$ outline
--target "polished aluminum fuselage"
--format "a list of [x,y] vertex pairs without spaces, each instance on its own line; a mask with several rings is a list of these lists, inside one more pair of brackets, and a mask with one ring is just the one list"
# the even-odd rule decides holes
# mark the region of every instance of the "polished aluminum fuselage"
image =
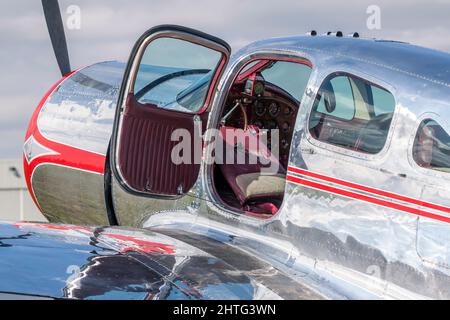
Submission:
[[[412,146],[419,124],[423,119],[431,117],[447,128],[450,123],[450,54],[396,42],[320,36],[316,37],[294,37],[260,41],[243,48],[233,56],[218,85],[209,116],[208,128],[216,127],[228,90],[241,67],[250,60],[259,57],[305,58],[313,64],[312,73],[298,113],[289,159],[290,167],[389,193],[419,200],[413,205],[379,195],[376,200],[420,210],[420,200],[450,207],[450,174],[421,168],[412,160]],[[188,194],[175,200],[144,198],[127,193],[113,176],[111,192],[114,210],[119,224],[138,227],[151,227],[156,230],[180,230],[217,239],[269,263],[282,272],[328,298],[450,298],[450,223],[361,200],[371,192],[358,191],[359,199],[292,182],[287,183],[283,205],[276,216],[265,220],[244,216],[225,207],[213,190],[210,165],[203,164],[197,183]],[[395,98],[396,107],[385,146],[380,153],[373,155],[363,154],[320,142],[310,136],[307,123],[317,91],[326,77],[336,72],[345,72],[369,81],[390,91]],[[43,106],[37,125],[43,135],[60,143],[101,155],[106,159],[116,106],[117,92],[121,82],[124,65],[117,63],[102,63],[79,71],[64,81]],[[32,188],[40,207],[50,220],[77,223],[107,224],[102,172],[93,172],[83,167],[82,158],[78,167],[63,167],[57,163],[44,163],[32,172]],[[80,73],[90,73],[83,85],[71,78]],[[309,177],[307,181],[320,182],[335,189],[337,183]],[[354,192],[355,188],[341,186],[342,190]],[[48,150],[33,149],[45,154],[53,150]],[[86,92],[94,92],[97,96],[86,96]],[[106,78],[103,70],[110,70]],[[82,170],[82,179],[76,174]]]

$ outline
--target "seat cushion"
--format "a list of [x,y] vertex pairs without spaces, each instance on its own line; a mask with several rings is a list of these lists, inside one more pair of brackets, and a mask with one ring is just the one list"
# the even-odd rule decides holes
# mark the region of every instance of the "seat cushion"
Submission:
[[[221,127],[220,136],[223,142],[223,155],[232,155],[234,160],[238,160],[231,163],[223,163],[218,165],[225,179],[235,194],[241,205],[243,205],[249,200],[266,196],[283,197],[286,172],[276,156],[270,152],[266,145],[258,142],[258,130],[254,129],[255,133],[251,130],[243,131],[228,127]],[[250,154],[254,155],[258,161],[255,163],[250,162]],[[263,159],[266,164],[261,164],[261,159]],[[238,159],[243,159],[242,164]],[[236,143],[240,141],[244,143]]]
[[236,176],[236,184],[240,192],[237,194],[241,201],[258,198],[270,196],[278,196],[283,195],[285,187],[285,176],[281,174],[269,175],[263,175],[260,173],[247,173]]

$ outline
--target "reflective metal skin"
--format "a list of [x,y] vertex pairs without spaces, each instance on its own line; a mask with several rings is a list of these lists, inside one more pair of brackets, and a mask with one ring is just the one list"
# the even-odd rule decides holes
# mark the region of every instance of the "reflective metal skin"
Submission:
[[[450,252],[448,244],[450,239],[450,184],[447,173],[423,168],[416,164],[412,157],[413,142],[420,124],[426,118],[433,118],[450,131],[450,54],[396,42],[325,36],[306,36],[266,40],[254,43],[236,53],[231,59],[219,82],[211,107],[207,128],[216,128],[227,93],[241,67],[254,58],[263,57],[301,58],[309,60],[313,66],[306,92],[301,102],[290,152],[288,177],[283,204],[276,216],[264,220],[243,215],[226,207],[215,193],[212,184],[211,166],[203,164],[197,182],[189,193],[174,200],[147,198],[127,193],[113,175],[111,183],[111,197],[117,221],[121,225],[143,228],[167,235],[205,254],[220,258],[237,270],[247,280],[239,281],[241,287],[250,277],[282,298],[389,299],[450,299]],[[336,71],[351,74],[387,89],[395,98],[395,111],[384,148],[374,155],[360,153],[315,140],[309,132],[308,121],[317,92],[325,79]],[[103,167],[112,128],[113,115],[109,112],[115,105],[116,91],[109,91],[108,112],[89,122],[103,124],[91,126],[96,134],[89,134],[89,130],[81,129],[77,147],[102,154]],[[73,211],[67,208],[53,211],[46,203],[50,203],[49,194],[42,190],[39,197],[33,185],[38,202],[51,221],[96,224],[108,221],[106,214],[101,218],[101,208],[91,211],[79,206]],[[79,100],[82,95],[78,92],[64,102],[87,108],[91,115],[89,102]],[[60,201],[70,205],[79,205],[79,199],[51,193]],[[71,179],[55,179],[52,188],[65,188]],[[39,154],[49,157],[54,150],[43,143]],[[254,271],[253,263],[265,265],[262,269],[277,277]],[[54,131],[51,138],[62,139],[66,131],[63,125],[61,132]],[[1,291],[17,292],[13,283],[9,290],[2,287]],[[95,185],[85,181],[80,189]],[[225,291],[222,297],[238,298]],[[99,74],[108,64],[98,65]],[[103,170],[97,170],[96,177],[103,177]],[[54,292],[43,292],[44,296],[54,296]],[[234,253],[245,258],[231,259]],[[250,259],[248,265],[239,264],[245,259]],[[1,227],[16,230],[12,225]],[[21,235],[10,231],[14,238]],[[168,269],[179,268],[174,263]],[[80,291],[79,297],[89,297]],[[239,298],[255,296],[242,294]],[[75,113],[67,121],[77,118]],[[205,298],[216,298],[203,293]],[[103,190],[91,190],[103,194]],[[74,141],[60,141],[69,144]]]
[[50,221],[63,221],[67,223],[108,225],[104,197],[104,176],[105,158],[108,148],[116,106],[117,94],[123,74],[124,64],[116,62],[104,62],[90,66],[69,74],[54,86],[44,97],[31,118],[24,145],[24,167],[29,190],[37,205]]
[[[40,298],[103,299],[278,299],[282,297],[292,299],[320,297],[305,287],[288,288],[292,280],[278,272],[271,266],[251,256],[245,255],[223,242],[214,239],[196,236],[187,232],[165,231],[166,235],[148,230],[141,230],[120,228],[90,228],[67,225],[54,225],[34,223],[1,223],[0,228],[0,293],[5,294],[17,294]],[[26,257],[15,254],[19,248]]]

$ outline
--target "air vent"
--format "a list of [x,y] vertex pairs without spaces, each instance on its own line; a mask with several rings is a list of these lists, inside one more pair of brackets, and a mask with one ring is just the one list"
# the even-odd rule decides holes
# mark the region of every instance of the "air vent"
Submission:
[[329,36],[342,37],[343,37],[343,35],[342,31],[335,31],[337,32],[328,31],[325,35]]
[[[324,36],[345,37],[342,31],[328,31],[328,32],[321,34]],[[357,38],[361,37],[359,36],[361,35],[357,32],[354,32],[347,34],[346,37]],[[306,33],[306,35],[315,36],[319,35],[318,34],[316,30],[311,30],[311,31]]]

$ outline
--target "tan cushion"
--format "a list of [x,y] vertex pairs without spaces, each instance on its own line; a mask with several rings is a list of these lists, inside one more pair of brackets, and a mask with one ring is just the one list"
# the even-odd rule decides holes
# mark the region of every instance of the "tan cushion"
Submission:
[[285,189],[285,176],[280,174],[274,175],[262,175],[259,173],[246,173],[248,174],[243,174],[236,177],[236,183],[242,191],[247,199],[254,197],[259,197],[263,196],[272,195],[283,194]]

